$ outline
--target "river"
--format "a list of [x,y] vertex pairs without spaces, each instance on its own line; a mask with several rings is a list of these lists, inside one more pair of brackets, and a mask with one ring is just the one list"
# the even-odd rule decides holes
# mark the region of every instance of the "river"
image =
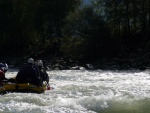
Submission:
[[[64,71],[57,70],[52,71],[48,71],[50,79],[50,85],[55,89],[51,90],[47,90],[44,94],[24,93],[9,93],[4,95],[0,95],[0,113],[150,113],[150,70],[142,71],[110,71],[94,70],[90,71],[86,70],[62,70]],[[17,70],[10,70],[6,73],[6,77],[11,77],[16,76]]]

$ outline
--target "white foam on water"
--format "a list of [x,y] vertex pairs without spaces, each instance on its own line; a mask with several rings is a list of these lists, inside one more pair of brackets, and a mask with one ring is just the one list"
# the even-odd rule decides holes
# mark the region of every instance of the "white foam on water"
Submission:
[[[143,72],[137,71],[107,71],[97,70],[93,71],[81,70],[66,70],[60,71],[50,71],[48,72],[50,79],[50,85],[54,87],[54,90],[48,90],[44,94],[24,93],[11,93],[4,95],[0,95],[0,113],[5,112],[18,113],[22,112],[23,113],[94,113],[101,112],[101,113],[105,112],[112,113],[111,111],[115,111],[117,113],[121,112],[125,113],[126,111],[130,112],[135,111],[141,111],[137,113],[142,113],[145,107],[148,112],[149,108],[145,106],[150,105],[149,97],[150,99],[150,74],[149,70]],[[18,70],[10,70],[6,73],[6,77],[15,77]],[[135,105],[139,106],[139,108],[135,108]],[[126,110],[125,112],[122,110]]]

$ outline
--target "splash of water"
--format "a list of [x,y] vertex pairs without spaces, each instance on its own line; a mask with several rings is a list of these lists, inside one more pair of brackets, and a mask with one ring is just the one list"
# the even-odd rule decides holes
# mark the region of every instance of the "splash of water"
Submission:
[[[0,113],[4,113],[8,112],[15,113],[21,113],[19,112],[26,113],[150,113],[150,78],[148,70],[143,72],[135,71],[130,72],[124,71],[125,72],[115,71],[106,71],[98,70],[94,71],[80,70],[67,70],[63,71],[50,71],[48,72],[50,79],[50,85],[54,87],[54,90],[48,90],[43,94],[21,93],[10,93],[5,95],[1,95],[0,102]],[[13,77],[17,74],[17,70],[11,70],[6,73],[6,77]]]

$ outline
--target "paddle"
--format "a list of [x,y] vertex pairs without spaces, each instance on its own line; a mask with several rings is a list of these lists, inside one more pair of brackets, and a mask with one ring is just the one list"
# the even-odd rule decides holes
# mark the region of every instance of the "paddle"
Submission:
[[47,90],[51,90],[51,88],[48,82],[46,81],[45,80],[46,87],[47,85]]

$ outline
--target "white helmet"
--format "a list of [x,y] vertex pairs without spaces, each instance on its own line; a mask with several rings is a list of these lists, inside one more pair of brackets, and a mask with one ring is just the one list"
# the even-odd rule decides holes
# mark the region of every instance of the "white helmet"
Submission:
[[37,64],[38,66],[42,66],[43,68],[43,64],[42,60],[39,60]]
[[28,60],[28,64],[29,63],[33,64],[34,63],[34,59],[33,58],[29,58]]

